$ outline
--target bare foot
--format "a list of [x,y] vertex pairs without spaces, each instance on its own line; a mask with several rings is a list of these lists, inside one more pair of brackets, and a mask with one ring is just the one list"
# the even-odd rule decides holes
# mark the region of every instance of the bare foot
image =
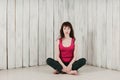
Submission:
[[54,71],[53,74],[59,74],[59,72],[58,71]]
[[68,73],[68,74],[73,75],[78,75],[78,74],[77,70],[73,70]]

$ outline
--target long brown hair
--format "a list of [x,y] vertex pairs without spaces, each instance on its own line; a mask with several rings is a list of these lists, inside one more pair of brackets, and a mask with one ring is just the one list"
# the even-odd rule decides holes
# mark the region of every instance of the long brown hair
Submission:
[[63,22],[62,26],[61,24],[60,34],[60,38],[64,38],[65,36],[63,31],[63,27],[69,27],[71,29],[70,33],[70,37],[75,39],[74,32],[72,25],[70,22]]

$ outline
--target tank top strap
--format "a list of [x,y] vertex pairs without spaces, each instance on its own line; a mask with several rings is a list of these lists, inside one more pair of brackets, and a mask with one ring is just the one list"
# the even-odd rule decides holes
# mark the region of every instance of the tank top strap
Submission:
[[72,43],[76,42],[75,41],[74,37],[73,39],[72,37]]

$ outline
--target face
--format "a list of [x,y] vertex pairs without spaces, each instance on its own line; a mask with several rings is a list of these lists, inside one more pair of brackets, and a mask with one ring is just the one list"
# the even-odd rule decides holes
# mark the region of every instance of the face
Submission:
[[69,28],[71,27],[64,26],[63,29],[64,34],[66,35],[70,34],[71,29]]

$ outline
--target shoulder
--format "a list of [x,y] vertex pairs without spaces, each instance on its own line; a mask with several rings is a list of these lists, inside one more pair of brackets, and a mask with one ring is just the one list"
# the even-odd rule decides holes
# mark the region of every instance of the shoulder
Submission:
[[59,45],[61,39],[57,39],[55,43],[57,45]]
[[78,44],[78,41],[75,39],[73,39],[75,46],[79,45]]

